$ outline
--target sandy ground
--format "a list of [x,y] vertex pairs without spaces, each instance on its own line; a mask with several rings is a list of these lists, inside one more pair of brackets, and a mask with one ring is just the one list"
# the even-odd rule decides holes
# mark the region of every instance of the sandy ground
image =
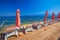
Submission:
[[57,23],[50,25],[46,27],[44,27],[38,30],[34,30],[33,32],[29,32],[25,35],[21,37],[21,36],[16,37],[14,36],[8,38],[8,40],[58,40],[60,37],[60,22],[58,23]]

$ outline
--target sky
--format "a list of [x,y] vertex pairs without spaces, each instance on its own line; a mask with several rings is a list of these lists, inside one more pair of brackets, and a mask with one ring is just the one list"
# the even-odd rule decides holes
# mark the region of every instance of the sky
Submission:
[[21,16],[33,16],[40,15],[43,14],[41,15],[45,14],[45,13],[47,10],[49,14],[52,14],[53,11],[57,16],[58,12],[60,12],[60,0],[0,0],[0,16],[15,16],[16,14],[16,10],[19,9],[20,9],[20,12]]

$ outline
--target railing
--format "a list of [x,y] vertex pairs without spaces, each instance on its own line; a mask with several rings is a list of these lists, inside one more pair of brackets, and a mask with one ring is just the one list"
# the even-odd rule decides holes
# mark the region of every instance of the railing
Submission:
[[4,20],[0,26],[1,27],[5,24],[6,20],[5,22]]

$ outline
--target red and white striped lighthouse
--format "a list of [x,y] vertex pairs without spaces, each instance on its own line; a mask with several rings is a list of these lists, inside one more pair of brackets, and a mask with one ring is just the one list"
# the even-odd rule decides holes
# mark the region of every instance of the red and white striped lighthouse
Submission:
[[20,11],[21,10],[17,9],[16,14],[16,26],[19,27],[21,26],[20,17]]

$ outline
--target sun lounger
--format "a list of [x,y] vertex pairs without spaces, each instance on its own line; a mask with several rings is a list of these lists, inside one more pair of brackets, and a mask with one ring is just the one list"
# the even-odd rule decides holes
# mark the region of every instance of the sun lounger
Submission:
[[13,30],[15,31],[6,32],[6,37],[9,37],[13,35],[18,36],[18,30]]
[[8,37],[13,36],[13,35],[18,36],[18,29],[19,31],[18,27],[14,26],[12,26],[8,28],[3,29],[6,31],[5,34],[5,40],[7,40]]
[[6,33],[0,33],[0,40],[7,40],[6,36],[5,38]]
[[37,24],[33,24],[32,27],[33,29],[37,29],[37,30],[41,27],[42,27],[38,22]]
[[7,40],[8,37],[16,35],[14,36],[18,36],[18,30],[17,29],[15,30],[2,33],[0,33],[0,40]]
[[20,32],[23,32],[25,34],[30,31],[33,31],[33,28],[31,26],[27,28],[24,28],[23,25],[20,29]]
[[38,29],[42,28],[41,24],[38,23],[37,26]]
[[27,28],[26,28],[25,32],[27,33],[28,32],[33,32],[33,28],[31,27]]

